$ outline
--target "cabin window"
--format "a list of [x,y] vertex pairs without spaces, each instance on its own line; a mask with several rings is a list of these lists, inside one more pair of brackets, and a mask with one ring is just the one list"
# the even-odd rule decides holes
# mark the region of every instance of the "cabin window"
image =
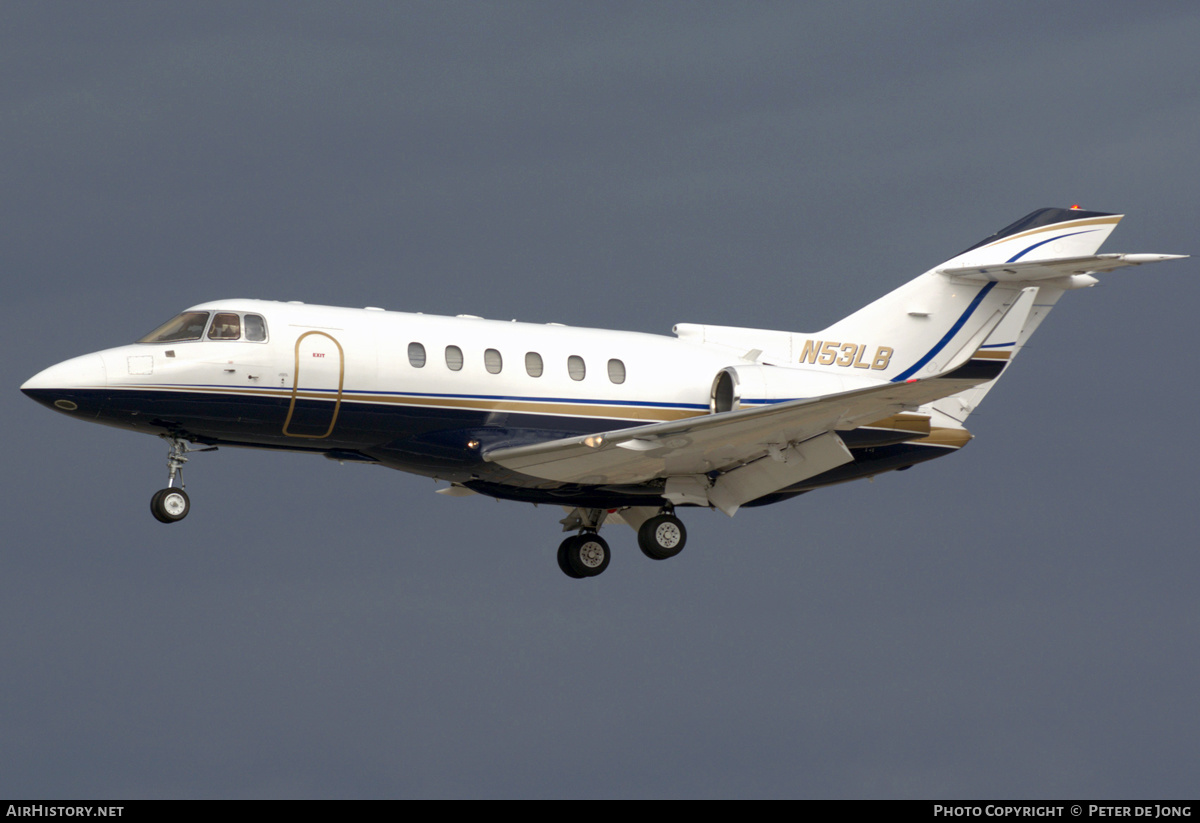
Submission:
[[544,369],[543,359],[539,353],[535,352],[528,352],[525,356],[525,366],[528,374],[532,377],[538,377],[542,376]]
[[582,357],[575,355],[568,357],[568,373],[572,380],[581,381],[586,377],[586,368],[585,363]]
[[499,351],[495,349],[490,348],[485,350],[484,357],[485,367],[488,372],[494,374],[500,373],[502,369],[502,358]]
[[462,350],[458,346],[451,345],[446,347],[445,352],[445,359],[447,367],[453,371],[458,371],[463,368],[464,358]]
[[245,338],[247,341],[258,342],[264,342],[267,338],[265,321],[262,316],[255,314],[246,314],[243,319]]
[[141,343],[156,343],[195,340],[199,340],[202,336],[210,315],[203,311],[192,311],[182,313],[171,319],[137,341]]
[[212,340],[237,340],[241,336],[239,315],[232,313],[216,313],[208,332],[208,338]]
[[421,368],[425,366],[426,362],[426,351],[424,345],[418,342],[410,342],[408,346],[408,358],[411,366],[415,368]]
[[626,369],[624,363],[618,359],[610,359],[607,365],[609,378],[612,383],[617,384],[621,384],[625,382],[626,376]]

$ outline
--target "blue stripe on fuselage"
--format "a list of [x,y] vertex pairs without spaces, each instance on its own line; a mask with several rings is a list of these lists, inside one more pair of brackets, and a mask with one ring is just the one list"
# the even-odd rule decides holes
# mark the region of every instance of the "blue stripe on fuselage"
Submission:
[[[622,406],[673,409],[702,410],[708,409],[708,404],[697,404],[619,399],[571,398],[523,396],[410,392],[357,389],[342,389],[341,395],[428,398],[439,398],[458,401],[467,400],[573,404],[580,405]],[[219,384],[131,384],[119,387],[123,389],[178,390],[197,390],[211,389],[247,393],[246,387],[241,385]],[[318,392],[336,395],[338,390],[324,387],[298,387],[297,392]],[[290,397],[293,390],[284,388],[273,391],[273,396]],[[744,400],[743,403],[764,403],[783,402],[774,400]]]

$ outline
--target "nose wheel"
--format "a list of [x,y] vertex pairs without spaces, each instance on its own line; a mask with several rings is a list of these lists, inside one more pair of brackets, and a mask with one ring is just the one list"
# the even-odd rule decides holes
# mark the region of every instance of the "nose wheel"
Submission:
[[186,492],[181,488],[165,488],[155,493],[150,504],[152,514],[159,521],[165,523],[177,522],[186,516],[190,508],[190,501]]

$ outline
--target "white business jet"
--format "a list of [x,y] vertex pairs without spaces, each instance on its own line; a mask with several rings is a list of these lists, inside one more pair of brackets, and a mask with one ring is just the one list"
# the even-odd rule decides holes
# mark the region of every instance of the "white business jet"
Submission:
[[823,331],[810,334],[694,324],[675,325],[673,337],[592,329],[252,300],[224,300],[191,307],[133,344],[89,354],[49,367],[21,386],[26,395],[68,416],[160,436],[169,444],[167,487],[152,496],[151,513],[164,524],[183,520],[191,507],[180,473],[189,453],[229,446],[293,450],[385,466],[449,482],[441,492],[561,505],[568,511],[557,562],[569,577],[586,579],[606,570],[610,549],[598,532],[603,523],[622,522],[634,528],[643,554],[660,561],[681,552],[687,536],[676,509],[711,506],[731,516],[741,507],[775,503],[827,485],[901,469],[956,451],[972,438],[963,424],[1063,293],[1097,283],[1094,274],[1183,255],[1095,253],[1123,216],[1073,208],[1037,210]]

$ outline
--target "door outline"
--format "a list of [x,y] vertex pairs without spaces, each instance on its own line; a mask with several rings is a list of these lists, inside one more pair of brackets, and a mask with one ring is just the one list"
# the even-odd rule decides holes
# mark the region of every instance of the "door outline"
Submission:
[[[344,351],[339,342],[331,335],[322,331],[308,331],[298,337],[295,344],[294,357],[294,373],[293,384],[288,412],[282,428],[283,434],[289,437],[311,439],[324,439],[332,433],[339,413],[343,394],[345,364]],[[313,335],[319,335],[328,338],[337,347],[339,361],[337,394],[335,400],[333,412],[328,428],[323,434],[306,434],[289,432],[288,428],[293,416],[298,395],[300,375],[300,349],[303,339]]]

